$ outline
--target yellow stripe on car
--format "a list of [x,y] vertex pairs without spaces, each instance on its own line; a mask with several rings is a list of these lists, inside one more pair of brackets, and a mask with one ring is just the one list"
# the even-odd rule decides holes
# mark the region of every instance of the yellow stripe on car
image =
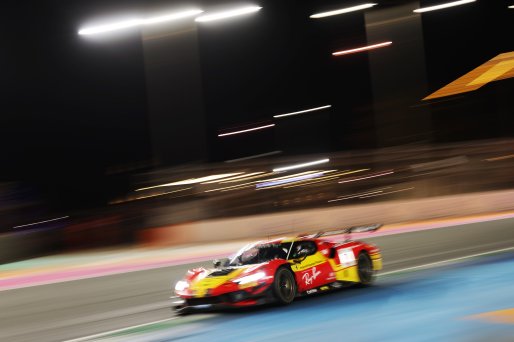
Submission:
[[208,290],[213,289],[234,278],[241,274],[246,268],[239,268],[228,274],[224,276],[206,277],[196,281],[193,281],[190,286],[190,289],[195,297],[203,297],[207,294]]

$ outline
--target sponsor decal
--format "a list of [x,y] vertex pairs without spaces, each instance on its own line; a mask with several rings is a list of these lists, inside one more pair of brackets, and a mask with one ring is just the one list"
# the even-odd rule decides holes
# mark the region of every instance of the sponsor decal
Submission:
[[308,271],[303,274],[302,278],[305,284],[307,285],[311,285],[321,272],[316,270],[316,266],[311,269],[311,272]]
[[344,249],[339,249],[338,252],[340,263],[343,267],[347,267],[352,266],[356,264],[355,256],[353,252],[352,248],[346,248]]
[[319,265],[320,264],[324,262],[324,260],[317,260],[308,264],[304,264],[304,266],[302,263],[301,267],[306,268]]
[[309,264],[300,263],[292,266],[294,271],[303,271],[307,269],[309,269],[314,266],[317,266],[325,262],[325,260],[316,260],[316,261],[308,263]]
[[317,289],[310,289],[312,290],[307,290],[306,293],[309,294],[316,293],[317,291]]

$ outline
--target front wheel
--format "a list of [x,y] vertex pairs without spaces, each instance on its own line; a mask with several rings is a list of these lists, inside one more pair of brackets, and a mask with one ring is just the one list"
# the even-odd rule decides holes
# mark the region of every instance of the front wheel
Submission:
[[273,286],[273,290],[274,296],[278,303],[285,305],[291,303],[294,299],[296,295],[297,287],[293,273],[288,269],[283,267],[278,269],[275,275]]
[[358,273],[361,284],[365,286],[371,285],[374,281],[376,276],[375,272],[373,268],[371,259],[367,253],[363,252],[359,254],[357,267],[358,269]]

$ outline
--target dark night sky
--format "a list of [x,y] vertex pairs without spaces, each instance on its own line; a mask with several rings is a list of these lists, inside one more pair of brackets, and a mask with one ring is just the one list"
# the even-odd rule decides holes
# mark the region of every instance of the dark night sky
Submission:
[[[139,37],[135,36],[103,47],[99,54],[99,46],[87,46],[77,37],[76,29],[80,16],[79,7],[70,2],[63,6],[55,3],[34,1],[22,7],[18,6],[12,13],[18,13],[2,20],[7,30],[1,30],[5,36],[3,65],[10,71],[8,82],[3,83],[4,107],[2,118],[2,176],[6,179],[28,181],[43,193],[63,198],[84,196],[94,198],[100,194],[106,180],[104,176],[106,167],[150,158],[149,154],[145,112],[146,108],[144,77]],[[23,12],[23,20],[18,17]]]
[[[140,34],[135,30],[107,43],[86,41],[77,36],[77,29],[90,18],[108,14],[141,9],[148,12],[176,1],[96,1],[70,0],[13,2],[2,13],[2,49],[0,62],[3,67],[1,128],[0,133],[0,180],[16,180],[26,182],[53,198],[66,202],[71,198],[83,204],[101,203],[116,190],[123,191],[124,178],[107,176],[107,169],[118,166],[148,165],[152,160],[143,51]],[[198,34],[209,154],[208,159],[216,161],[242,156],[237,147],[244,145],[247,154],[270,152],[282,144],[292,153],[309,153],[338,150],[375,147],[372,95],[367,54],[350,56],[342,62],[329,54],[340,47],[366,45],[364,15],[359,12],[312,23],[308,14],[358,3],[349,1],[325,1],[263,0],[258,3],[264,7],[261,12],[230,24],[199,28]],[[423,25],[428,88],[433,91],[499,53],[514,50],[514,43],[510,36],[514,29],[514,10],[507,11],[505,1],[480,1],[439,15],[424,15]],[[507,92],[513,89],[512,79],[467,97],[462,103],[432,107],[436,142],[512,135],[512,119],[504,115],[514,108],[505,102]],[[215,138],[218,131],[260,122],[269,122],[272,115],[331,103],[335,107],[332,113],[287,121],[280,130],[255,136],[254,140],[231,140],[229,144]],[[384,1],[380,6],[395,6],[406,1]],[[215,1],[195,1],[198,6],[214,6]],[[299,133],[305,138],[288,145]],[[423,6],[439,1],[422,1]],[[240,4],[244,2],[229,1],[224,3]]]

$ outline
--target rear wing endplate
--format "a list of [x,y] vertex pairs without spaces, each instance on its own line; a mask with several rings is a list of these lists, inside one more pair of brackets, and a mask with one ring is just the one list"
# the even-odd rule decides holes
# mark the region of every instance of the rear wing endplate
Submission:
[[327,236],[347,234],[356,233],[373,232],[377,230],[382,227],[382,224],[374,224],[370,225],[364,225],[338,229],[323,231],[317,232],[319,233],[308,235],[302,235],[298,237],[317,238]]

